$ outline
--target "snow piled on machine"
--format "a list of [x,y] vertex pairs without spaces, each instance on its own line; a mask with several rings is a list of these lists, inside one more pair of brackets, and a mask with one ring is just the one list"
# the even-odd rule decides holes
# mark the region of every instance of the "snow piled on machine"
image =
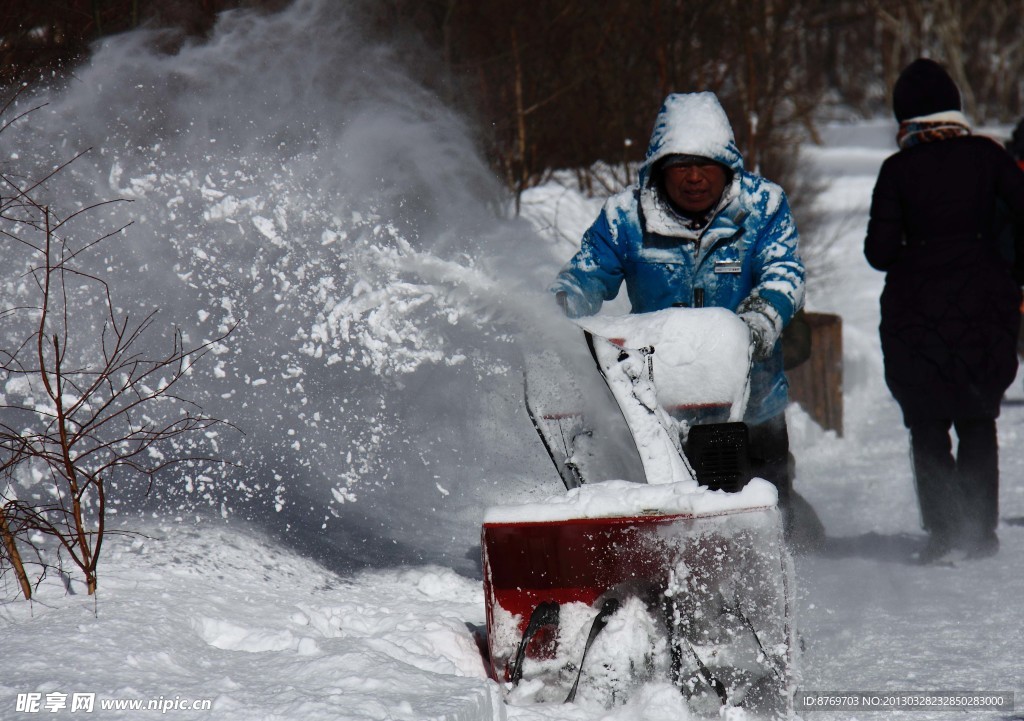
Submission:
[[729,310],[721,308],[686,309],[671,308],[660,311],[636,315],[598,315],[581,318],[576,321],[581,327],[624,348],[654,347],[653,368],[658,402],[667,409],[685,405],[731,404],[730,420],[740,420],[749,392],[750,338],[746,324]]
[[770,482],[755,477],[738,493],[710,490],[693,482],[683,482],[667,484],[640,484],[627,481],[615,480],[587,484],[564,493],[549,496],[539,501],[490,507],[484,513],[484,524],[499,523],[549,522],[577,519],[591,519],[630,516],[640,517],[658,514],[664,515],[711,516],[754,508],[772,508],[777,502],[777,491]]

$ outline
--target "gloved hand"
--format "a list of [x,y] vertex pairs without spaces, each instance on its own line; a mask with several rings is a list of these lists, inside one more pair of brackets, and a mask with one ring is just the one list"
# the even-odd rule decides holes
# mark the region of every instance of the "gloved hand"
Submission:
[[781,319],[778,313],[770,303],[758,296],[752,295],[745,299],[738,307],[736,313],[747,325],[750,331],[751,341],[753,348],[752,358],[756,362],[762,362],[768,359],[772,353],[781,333]]

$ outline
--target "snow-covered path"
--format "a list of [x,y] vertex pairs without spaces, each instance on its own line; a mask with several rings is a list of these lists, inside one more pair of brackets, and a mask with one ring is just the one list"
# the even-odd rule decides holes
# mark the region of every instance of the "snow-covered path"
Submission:
[[[484,622],[483,596],[479,581],[440,567],[386,569],[339,576],[266,540],[258,531],[237,525],[161,523],[141,528],[151,538],[113,538],[103,564],[98,604],[80,594],[66,595],[57,577],[47,580],[33,605],[11,600],[0,606],[0,719],[173,719],[177,721],[430,721],[678,721],[687,717],[678,692],[664,684],[648,687],[627,707],[604,712],[573,706],[516,706],[503,704],[498,687],[486,678],[473,634]],[[798,408],[791,411],[791,432],[798,465],[797,487],[818,510],[831,538],[826,554],[798,558],[799,626],[804,646],[802,691],[824,693],[1014,692],[1020,709],[1024,688],[1019,659],[1024,651],[1024,581],[1020,572],[1024,543],[1024,402],[1021,379],[1013,386],[999,426],[1002,455],[1002,549],[996,557],[952,568],[915,566],[911,555],[922,543],[910,473],[905,430],[883,384],[876,331],[881,275],[868,268],[860,252],[868,200],[878,164],[890,149],[890,127],[869,124],[826,131],[827,147],[810,151],[830,183],[822,199],[835,240],[826,251],[832,270],[811,284],[810,309],[838,313],[844,319],[845,437],[821,432]],[[1024,718],[1020,712],[869,711],[846,709],[803,713],[806,721],[901,718],[923,721]],[[158,701],[153,710],[103,710],[99,705],[116,700]],[[75,694],[94,694],[94,711],[70,710]],[[209,701],[209,708],[185,709],[184,701]],[[2,596],[15,596],[8,575]],[[583,202],[572,214],[587,215]]]

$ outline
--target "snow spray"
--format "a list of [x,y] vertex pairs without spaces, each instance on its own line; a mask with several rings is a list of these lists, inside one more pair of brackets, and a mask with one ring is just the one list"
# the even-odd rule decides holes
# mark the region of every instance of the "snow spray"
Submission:
[[[535,314],[512,311],[520,304],[550,312],[543,288],[557,270],[543,241],[523,222],[504,221],[494,209],[509,202],[474,144],[470,127],[402,68],[400,49],[373,41],[362,29],[359,4],[301,0],[275,15],[236,10],[221,14],[207,40],[181,42],[170,54],[161,31],[141,30],[102,40],[88,61],[54,87],[34,88],[15,110],[46,104],[3,134],[4,168],[32,178],[84,149],[89,151],[50,181],[43,192],[66,211],[112,198],[130,199],[78,217],[71,232],[86,239],[132,223],[106,242],[84,269],[108,279],[118,308],[135,316],[158,309],[156,351],[177,325],[193,347],[235,328],[196,368],[181,394],[239,429],[206,439],[213,453],[234,465],[174,473],[149,491],[117,478],[121,512],[168,512],[186,518],[215,510],[227,518],[250,519],[339,567],[439,560],[475,569],[480,512],[512,488],[553,475],[523,411],[516,323]],[[7,278],[5,288],[13,295],[32,293],[27,285]]]

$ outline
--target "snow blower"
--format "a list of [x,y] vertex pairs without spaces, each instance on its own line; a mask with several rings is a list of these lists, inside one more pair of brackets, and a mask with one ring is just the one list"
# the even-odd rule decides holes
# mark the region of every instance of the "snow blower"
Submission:
[[583,338],[629,429],[647,481],[596,480],[592,449],[600,445],[582,412],[540,407],[527,398],[531,417],[567,491],[536,502],[488,508],[481,532],[490,671],[513,702],[575,702],[609,707],[625,703],[641,683],[667,681],[677,685],[694,714],[718,717],[723,708],[742,708],[755,717],[788,718],[794,712],[793,565],[784,543],[775,487],[766,481],[747,476],[746,428],[741,420],[749,391],[750,341],[746,325],[729,310],[675,309],[631,316],[596,316],[579,320]]

